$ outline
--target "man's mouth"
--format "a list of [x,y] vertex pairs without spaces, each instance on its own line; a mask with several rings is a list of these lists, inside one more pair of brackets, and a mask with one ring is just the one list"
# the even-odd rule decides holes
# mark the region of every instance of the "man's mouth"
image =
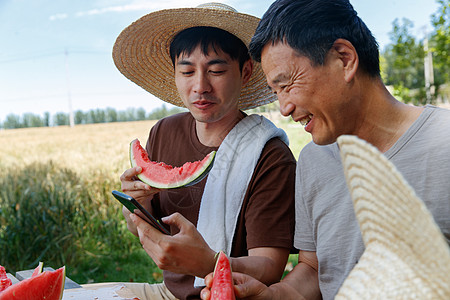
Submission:
[[192,103],[192,104],[198,108],[203,109],[207,108],[208,107],[209,107],[214,104],[214,102],[206,100],[198,100]]
[[300,124],[305,127],[305,125],[306,127],[308,123],[312,120],[313,116],[314,115],[310,114],[300,119],[299,120]]

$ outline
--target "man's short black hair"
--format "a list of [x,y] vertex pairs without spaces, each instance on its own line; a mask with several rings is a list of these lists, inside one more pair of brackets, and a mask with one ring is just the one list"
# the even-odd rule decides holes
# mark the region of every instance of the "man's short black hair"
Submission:
[[281,42],[286,43],[300,54],[311,60],[314,65],[323,65],[326,55],[336,40],[340,38],[347,40],[355,47],[359,58],[359,66],[371,76],[376,77],[380,76],[378,44],[370,31],[357,14],[348,0],[277,0],[272,4],[264,15],[249,46],[249,50],[253,58],[257,61],[261,61],[261,52],[266,44]]
[[238,60],[241,72],[245,62],[250,59],[248,49],[244,42],[234,35],[224,30],[215,27],[199,26],[197,27],[193,27],[180,31],[174,38],[170,46],[170,54],[174,67],[175,65],[175,59],[179,57],[182,54],[190,55],[194,51],[196,47],[200,45],[203,54],[207,55],[211,48],[217,53],[218,49],[229,55],[232,60]]

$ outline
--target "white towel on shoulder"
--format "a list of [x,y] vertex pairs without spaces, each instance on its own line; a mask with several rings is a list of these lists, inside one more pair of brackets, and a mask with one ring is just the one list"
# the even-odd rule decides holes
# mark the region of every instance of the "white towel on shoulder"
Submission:
[[[221,250],[230,255],[237,221],[248,185],[265,144],[272,138],[277,137],[288,145],[288,138],[285,132],[277,127],[269,120],[259,115],[249,115],[243,119],[230,131],[221,144],[216,154],[214,164],[208,176],[200,206],[197,228],[210,247],[216,252]],[[204,279],[196,277],[194,286],[204,286]]]

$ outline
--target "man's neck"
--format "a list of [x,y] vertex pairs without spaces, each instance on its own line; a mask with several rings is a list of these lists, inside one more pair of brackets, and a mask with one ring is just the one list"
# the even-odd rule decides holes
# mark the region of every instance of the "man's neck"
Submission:
[[367,105],[363,117],[361,124],[364,124],[357,133],[357,136],[367,141],[379,149],[383,153],[390,149],[417,119],[423,110],[423,108],[405,104],[396,100],[387,90],[384,85],[382,83],[373,85],[371,91],[366,91],[364,95],[370,95],[371,99],[365,99]]
[[242,120],[245,116],[244,112],[239,111],[236,115],[231,118],[225,118],[219,121],[212,123],[208,123],[200,122],[196,120],[196,130],[197,136],[200,142],[204,145],[210,147],[219,147],[222,142],[228,134],[240,120]]

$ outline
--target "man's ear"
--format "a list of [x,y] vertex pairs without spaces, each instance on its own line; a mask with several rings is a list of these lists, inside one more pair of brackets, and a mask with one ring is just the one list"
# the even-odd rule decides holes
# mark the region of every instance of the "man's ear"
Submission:
[[253,63],[252,59],[248,59],[244,64],[242,68],[242,85],[245,85],[249,80],[252,74],[253,70]]
[[358,68],[359,64],[359,58],[356,50],[352,43],[347,40],[343,39],[337,39],[333,44],[332,48],[337,52],[338,58],[342,61],[344,70],[344,77],[347,82],[350,82],[354,77]]

